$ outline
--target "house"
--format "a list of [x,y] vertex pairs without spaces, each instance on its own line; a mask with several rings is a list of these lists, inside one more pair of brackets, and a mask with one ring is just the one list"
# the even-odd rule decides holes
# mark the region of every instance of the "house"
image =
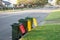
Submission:
[[2,4],[2,0],[0,0],[0,7]]
[[3,5],[5,5],[5,7],[14,7],[14,4],[16,4],[16,0],[3,0]]
[[2,0],[0,0],[0,8],[3,8]]
[[8,7],[12,4],[10,2],[6,1],[2,1],[2,4],[6,7]]
[[56,6],[54,5],[58,5],[56,4],[57,0],[48,0],[48,4],[49,2],[50,4]]
[[9,7],[13,8],[14,6],[15,8],[14,4],[16,4],[16,0],[0,0],[0,8]]
[[10,2],[2,0],[0,0],[0,8],[11,7],[13,6],[11,6],[12,4]]
[[17,4],[17,1],[16,3],[17,0],[8,0],[9,2],[13,4]]

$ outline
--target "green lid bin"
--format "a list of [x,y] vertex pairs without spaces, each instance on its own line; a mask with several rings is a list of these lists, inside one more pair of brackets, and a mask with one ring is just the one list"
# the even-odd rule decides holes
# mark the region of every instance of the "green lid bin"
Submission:
[[19,40],[17,39],[21,38],[22,35],[20,31],[19,30],[19,24],[18,23],[14,23],[10,26],[12,26],[12,40]]

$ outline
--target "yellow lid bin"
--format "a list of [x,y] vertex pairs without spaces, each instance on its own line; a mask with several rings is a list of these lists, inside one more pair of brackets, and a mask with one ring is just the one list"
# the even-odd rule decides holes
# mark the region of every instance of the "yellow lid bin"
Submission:
[[38,26],[36,18],[33,18],[33,23],[36,28],[37,24]]
[[31,25],[31,21],[29,20],[28,19],[27,24],[28,31],[31,31],[32,27]]

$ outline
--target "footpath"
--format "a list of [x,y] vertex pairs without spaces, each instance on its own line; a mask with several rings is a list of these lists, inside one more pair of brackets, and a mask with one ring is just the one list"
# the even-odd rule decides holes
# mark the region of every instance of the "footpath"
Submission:
[[22,13],[27,12],[47,12],[47,13],[56,11],[60,11],[60,9],[52,9],[54,10],[50,9],[52,10],[48,9],[32,9],[30,10],[12,10],[4,11],[0,11],[0,14],[13,14],[11,13],[15,14],[13,13],[19,13],[24,12]]

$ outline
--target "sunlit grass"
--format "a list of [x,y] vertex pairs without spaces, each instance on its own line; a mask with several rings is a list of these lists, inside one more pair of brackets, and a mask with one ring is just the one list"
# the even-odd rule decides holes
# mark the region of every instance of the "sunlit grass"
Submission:
[[40,27],[40,26],[32,30],[31,32],[27,33],[28,34],[24,36],[22,40],[60,40],[60,24],[56,25],[58,24],[47,24],[45,25]]
[[[48,23],[50,24],[47,23],[42,26],[38,26],[40,27],[35,28],[31,31],[26,34],[22,39],[23,40],[60,40],[60,23]],[[48,20],[59,21],[60,19],[60,11],[55,11],[57,12],[53,12],[49,14],[45,20],[47,21]]]
[[60,11],[55,11],[57,12],[53,12],[49,14],[45,20],[60,20]]

